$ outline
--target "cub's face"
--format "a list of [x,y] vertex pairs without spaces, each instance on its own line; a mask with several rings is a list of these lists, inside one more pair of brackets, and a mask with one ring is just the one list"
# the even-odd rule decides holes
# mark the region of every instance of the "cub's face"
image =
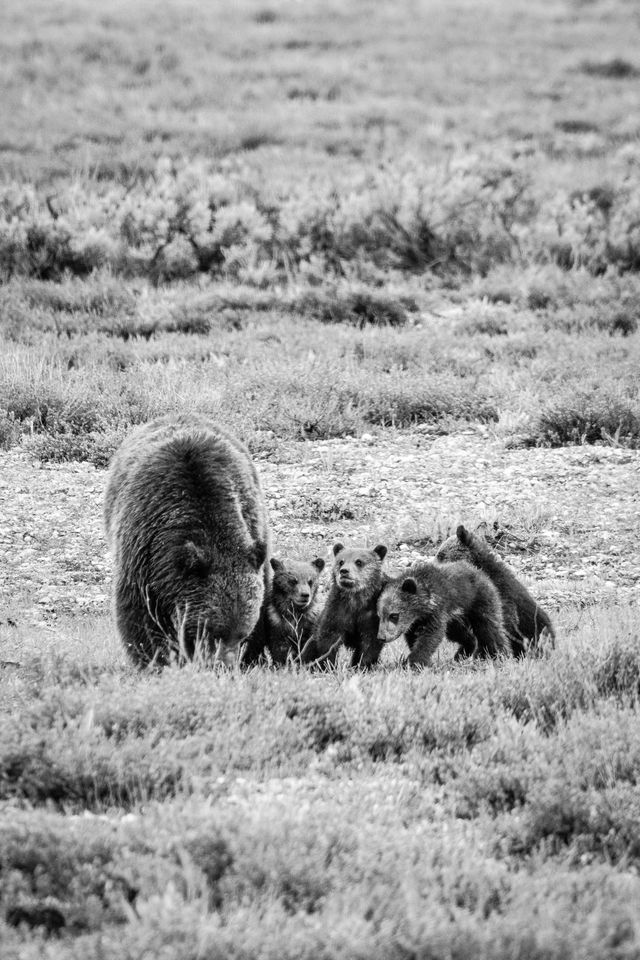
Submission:
[[333,550],[335,559],[332,573],[335,583],[342,589],[349,592],[368,588],[379,581],[381,573],[382,562],[387,552],[387,547],[378,544],[372,551],[365,548],[345,548],[341,543],[335,543]]
[[379,621],[378,640],[385,642],[392,642],[407,632],[415,621],[418,614],[416,610],[417,588],[416,580],[402,577],[386,585],[378,598],[377,611]]
[[285,558],[280,560],[273,558],[270,562],[274,572],[272,584],[272,591],[274,599],[277,605],[283,607],[290,606],[299,611],[303,611],[309,608],[313,602],[317,591],[319,578],[326,562],[321,558],[308,562]]

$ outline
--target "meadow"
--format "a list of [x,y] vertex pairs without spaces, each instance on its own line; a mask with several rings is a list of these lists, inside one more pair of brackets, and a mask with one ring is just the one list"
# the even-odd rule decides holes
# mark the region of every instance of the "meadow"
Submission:
[[[388,960],[640,958],[640,771],[637,490],[640,448],[640,15],[633,0],[479,0],[161,2],[5,0],[0,11],[0,594],[0,933],[2,959],[377,958]],[[444,650],[431,670],[413,673],[402,667],[399,643],[372,673],[286,669],[217,672],[194,665],[143,676],[127,662],[108,613],[109,569],[98,518],[108,459],[131,427],[163,412],[200,410],[234,429],[257,459],[272,516],[276,553],[324,556],[337,536],[388,544],[395,568],[433,549],[457,522],[486,523],[498,549],[544,601],[557,626],[558,646],[535,661],[461,664]],[[105,593],[90,610],[42,592],[54,568],[78,594],[91,576]],[[446,454],[472,450],[466,482]]]

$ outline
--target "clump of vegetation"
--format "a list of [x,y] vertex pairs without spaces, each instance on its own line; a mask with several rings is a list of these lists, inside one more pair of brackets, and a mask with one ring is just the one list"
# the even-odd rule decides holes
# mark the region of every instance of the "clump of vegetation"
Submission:
[[634,65],[624,58],[619,57],[615,57],[607,60],[586,60],[582,63],[581,68],[582,72],[590,76],[601,77],[609,79],[626,79],[636,77],[640,72]]
[[589,444],[601,442],[636,448],[640,447],[640,404],[638,399],[599,391],[565,394],[545,405],[537,417],[532,436],[535,442],[543,445],[560,446],[571,444]]
[[[462,159],[443,172],[411,167],[401,171],[383,170],[372,179],[356,180],[340,193],[332,189],[317,197],[301,191],[274,204],[257,194],[245,170],[222,173],[197,163],[179,166],[166,159],[159,162],[155,174],[129,190],[116,186],[105,192],[91,192],[81,184],[66,197],[59,197],[56,210],[32,189],[9,187],[0,195],[0,265],[5,281],[14,275],[59,280],[68,272],[81,277],[102,266],[129,275],[144,274],[156,283],[186,279],[200,272],[223,273],[242,279],[270,270],[280,277],[322,269],[340,277],[347,262],[364,260],[383,268],[398,267],[404,270],[484,270],[493,263],[510,259],[517,248],[517,229],[531,217],[526,175],[511,161],[500,162]],[[378,310],[398,321],[397,308],[378,302]],[[361,314],[371,308],[356,299],[349,312]]]
[[[24,445],[25,450],[36,459],[42,462],[62,463],[76,461],[92,462],[97,468],[106,468],[116,450],[126,436],[126,430],[107,430],[103,432],[92,431],[80,434],[53,434],[49,432],[29,435],[25,438]],[[11,435],[11,445],[18,443],[19,432]]]
[[408,316],[404,306],[397,301],[377,291],[364,288],[342,292],[338,289],[318,290],[311,290],[294,301],[294,306],[308,316],[326,323],[348,323],[360,328],[367,325],[380,326],[402,326],[407,322]]

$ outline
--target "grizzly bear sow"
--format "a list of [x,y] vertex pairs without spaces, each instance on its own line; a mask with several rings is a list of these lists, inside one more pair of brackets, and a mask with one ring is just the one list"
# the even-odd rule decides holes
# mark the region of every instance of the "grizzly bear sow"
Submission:
[[272,558],[270,562],[273,572],[271,587],[264,600],[260,620],[248,641],[242,656],[243,665],[248,666],[265,660],[265,649],[268,649],[273,665],[284,665],[289,658],[298,658],[302,649],[310,637],[318,617],[318,607],[316,599],[320,575],[325,565],[324,559],[318,557],[311,562],[289,558]]
[[232,662],[239,643],[253,631],[270,578],[266,511],[258,476],[246,448],[225,430],[198,416],[165,417],[149,422],[133,432],[118,450],[112,462],[105,498],[105,525],[115,564],[114,591],[116,625],[131,659],[140,666],[191,658],[197,650],[216,655],[226,663]]

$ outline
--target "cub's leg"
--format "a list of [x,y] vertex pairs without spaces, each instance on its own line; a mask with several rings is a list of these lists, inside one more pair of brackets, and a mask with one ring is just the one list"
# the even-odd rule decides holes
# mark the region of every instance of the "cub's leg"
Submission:
[[429,619],[426,623],[422,623],[416,632],[410,631],[406,634],[406,640],[410,650],[406,663],[413,667],[429,666],[433,655],[445,637],[446,619],[443,615]]
[[459,645],[459,647],[454,658],[457,661],[475,656],[477,648],[477,641],[475,636],[466,622],[462,619],[456,617],[449,621],[446,628],[446,636],[448,640]]
[[478,641],[478,656],[482,658],[513,655],[511,642],[504,629],[501,603],[495,587],[489,583],[485,583],[479,588],[477,597],[472,606],[467,612],[467,619]]
[[359,622],[359,636],[353,638],[353,642],[349,644],[353,649],[351,660],[351,666],[367,669],[376,665],[384,645],[383,641],[378,640],[379,621],[377,615],[373,613]]
[[252,666],[261,663],[265,663],[265,649],[269,636],[269,626],[267,618],[263,610],[261,612],[258,622],[250,635],[245,642],[244,649],[241,656],[240,663],[242,667]]
[[496,585],[502,606],[503,624],[505,632],[510,640],[513,653],[515,657],[521,657],[525,655],[527,647],[525,638],[520,629],[518,608],[516,602],[506,595],[506,591],[502,590]]

